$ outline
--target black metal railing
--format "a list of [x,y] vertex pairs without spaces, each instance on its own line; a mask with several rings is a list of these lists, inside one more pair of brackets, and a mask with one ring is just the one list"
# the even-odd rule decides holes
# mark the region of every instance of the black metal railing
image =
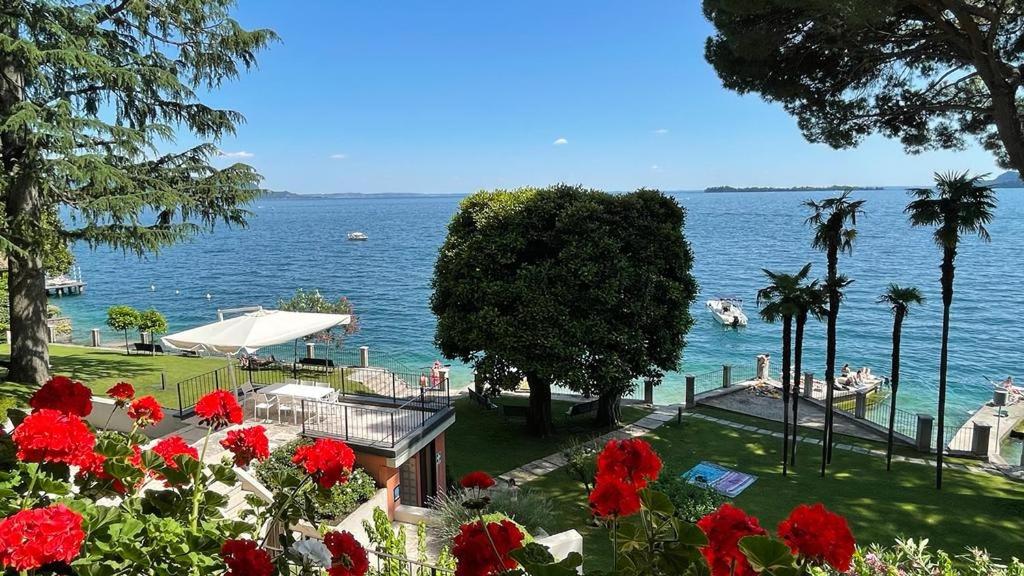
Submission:
[[445,576],[454,574],[454,571],[423,562],[381,552],[371,549],[367,550],[376,569],[372,573],[390,576]]
[[[179,416],[184,417],[192,412],[198,400],[203,396],[217,389],[231,389],[232,376],[230,372],[234,367],[225,366],[215,370],[185,379],[176,383],[177,399]],[[244,376],[236,373],[235,378],[240,378]]]
[[372,446],[393,447],[411,434],[428,425],[432,418],[437,417],[447,406],[433,402],[424,394],[395,407],[385,407],[353,404],[342,401],[303,400],[301,406],[303,435],[315,437],[332,437],[359,444]]
[[700,374],[694,375],[694,395],[708,392],[722,388],[723,382],[723,377],[721,368]]
[[730,386],[756,379],[757,373],[756,366],[742,365],[744,366],[731,365],[729,371],[729,384]]

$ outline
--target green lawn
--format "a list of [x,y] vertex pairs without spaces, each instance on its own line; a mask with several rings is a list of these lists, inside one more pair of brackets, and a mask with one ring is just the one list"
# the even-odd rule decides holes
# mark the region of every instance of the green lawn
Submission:
[[[827,478],[818,477],[820,459],[817,445],[802,445],[795,471],[783,479],[778,462],[782,441],[768,436],[760,436],[697,419],[685,419],[682,424],[665,425],[647,437],[666,463],[662,474],[681,474],[703,459],[758,476],[758,480],[735,500],[735,504],[760,518],[762,525],[772,528],[797,504],[819,502],[846,516],[859,543],[891,543],[896,536],[928,538],[933,545],[959,555],[966,546],[983,547],[1002,558],[1024,555],[1020,542],[1024,531],[1024,485],[998,476],[946,470],[942,492],[934,490],[934,467],[894,462],[892,472],[886,472],[883,458],[837,450]],[[553,532],[575,527],[583,533],[588,566],[609,566],[611,552],[606,530],[587,526],[589,514],[581,487],[560,470],[526,485],[541,491],[556,509],[560,523],[548,529]],[[759,426],[769,428],[766,422],[758,420]]]
[[[53,374],[62,374],[82,381],[98,394],[103,394],[113,384],[121,380],[131,382],[142,395],[153,395],[166,407],[177,408],[176,383],[187,378],[212,371],[225,366],[226,362],[223,358],[193,358],[174,355],[165,355],[127,354],[115,350],[72,346],[50,345],[50,360]],[[10,350],[9,345],[0,345],[0,358],[8,359]],[[165,375],[166,389],[161,389],[161,372]]]
[[[482,470],[494,475],[505,473],[522,465],[559,451],[570,439],[586,439],[607,432],[593,428],[590,416],[579,416],[571,420],[564,416],[572,402],[555,400],[551,403],[557,434],[550,438],[538,438],[528,434],[522,421],[516,419],[506,420],[498,410],[486,411],[466,397],[455,400],[456,421],[446,434],[446,445],[450,469],[455,478],[475,470]],[[650,411],[640,406],[623,406],[621,417],[624,423],[631,423],[641,418]],[[496,403],[527,404],[527,398],[519,396],[502,396]]]

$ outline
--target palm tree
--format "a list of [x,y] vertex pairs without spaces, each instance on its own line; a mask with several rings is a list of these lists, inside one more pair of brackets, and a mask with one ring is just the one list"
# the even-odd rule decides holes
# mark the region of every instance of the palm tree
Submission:
[[793,438],[790,447],[790,466],[795,466],[796,447],[798,442],[798,412],[802,371],[802,350],[805,325],[809,315],[820,320],[826,315],[827,295],[816,279],[809,284],[800,287],[796,300],[797,310],[795,321],[795,331],[793,353],[793,367],[794,377],[792,397]]
[[784,477],[788,473],[789,437],[789,428],[788,407],[791,378],[792,374],[790,366],[793,318],[799,312],[796,302],[802,284],[809,273],[812,264],[808,263],[795,275],[774,272],[764,269],[764,273],[771,283],[757,292],[757,303],[761,307],[760,314],[765,321],[773,323],[780,320],[783,324],[782,339],[782,377],[784,426],[782,460]]
[[943,315],[939,372],[939,391],[937,432],[936,487],[941,489],[943,465],[946,386],[948,362],[948,339],[957,249],[961,235],[975,233],[984,241],[991,240],[986,225],[992,221],[997,201],[992,188],[978,184],[985,175],[971,177],[966,173],[935,174],[936,189],[918,189],[910,191],[913,199],[905,209],[912,226],[935,226],[933,238],[943,252],[942,263],[940,267],[943,308]]
[[894,430],[899,383],[900,369],[900,349],[902,325],[911,305],[922,305],[925,300],[920,290],[915,287],[903,287],[895,283],[891,283],[884,294],[880,295],[877,301],[890,307],[894,317],[892,333],[891,372],[890,376],[891,396],[888,430],[887,451],[887,470],[891,470],[891,463],[894,445]]
[[834,409],[834,396],[836,345],[836,327],[842,288],[850,282],[838,274],[838,257],[841,252],[852,253],[853,246],[857,233],[855,228],[857,216],[863,213],[864,200],[851,200],[849,191],[839,196],[828,198],[818,202],[809,199],[803,204],[813,212],[805,222],[815,230],[812,246],[826,253],[827,271],[825,283],[828,299],[826,337],[826,365],[825,369],[826,389],[826,410],[823,437],[821,475],[824,476],[827,463],[831,461],[832,445],[832,425]]

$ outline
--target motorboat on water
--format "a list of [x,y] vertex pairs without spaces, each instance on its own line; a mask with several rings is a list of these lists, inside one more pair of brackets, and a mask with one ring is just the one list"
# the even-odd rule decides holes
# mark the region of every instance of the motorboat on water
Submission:
[[368,240],[368,236],[362,232],[357,231],[355,232],[351,232],[347,234],[347,239],[350,241],[363,241]]
[[742,309],[742,300],[737,298],[725,297],[708,300],[706,306],[714,317],[724,326],[735,327],[747,326],[748,319]]

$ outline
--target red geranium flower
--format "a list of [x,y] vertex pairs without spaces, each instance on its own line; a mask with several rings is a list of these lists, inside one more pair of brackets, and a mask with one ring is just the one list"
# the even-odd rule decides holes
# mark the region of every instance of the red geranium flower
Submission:
[[641,504],[637,489],[624,481],[620,477],[598,474],[595,487],[591,492],[588,498],[591,510],[596,516],[605,518],[609,517],[616,518],[630,516],[640,511]]
[[127,410],[127,414],[131,419],[135,420],[140,427],[144,427],[159,423],[164,417],[162,408],[153,396],[146,396],[133,401]]
[[89,462],[92,458],[95,437],[83,421],[76,415],[63,413],[53,409],[39,409],[26,417],[11,435],[18,448],[17,456],[19,460],[26,462],[54,462],[72,465],[79,465]]
[[18,571],[33,570],[47,564],[58,562],[70,563],[78,554],[85,537],[85,532],[81,529],[82,517],[62,504],[56,504],[45,508],[22,510],[0,521],[0,565]]
[[225,390],[215,390],[199,399],[195,407],[195,412],[201,418],[200,423],[211,426],[218,429],[231,424],[241,424],[243,420],[243,413],[235,395]]
[[124,406],[133,400],[135,395],[135,389],[129,382],[119,382],[107,390],[107,395],[116,401],[116,405],[120,407]]
[[92,409],[92,394],[90,389],[79,382],[64,376],[54,376],[35,392],[28,403],[34,410],[53,409],[68,414],[73,414],[80,417],[88,416]]
[[740,509],[728,504],[723,504],[718,510],[701,518],[696,524],[708,538],[708,545],[701,549],[713,576],[756,576],[757,572],[751,567],[746,557],[738,547],[739,540],[746,536],[767,534],[765,530],[761,528],[756,518],[749,516]]
[[460,482],[462,487],[468,489],[473,488],[481,490],[487,489],[495,485],[494,479],[488,474],[482,471],[476,471],[468,474],[463,477]]
[[259,548],[257,543],[251,540],[235,539],[229,539],[223,543],[220,554],[228,568],[227,576],[272,576],[274,570],[269,553]]
[[855,541],[845,519],[841,516],[827,510],[821,503],[812,506],[799,504],[778,526],[778,533],[794,553],[804,557],[814,564],[819,566],[826,563],[840,573],[849,570],[855,547]]
[[324,544],[330,552],[332,557],[332,565],[328,570],[329,576],[364,576],[369,568],[369,559],[366,551],[350,532],[345,531],[339,532],[333,531],[327,533],[324,538]]
[[662,461],[645,440],[635,439],[610,440],[598,456],[597,465],[597,475],[617,477],[639,489],[646,487],[647,483],[657,479],[662,467]]
[[506,519],[499,522],[487,523],[485,527],[480,521],[464,524],[460,528],[460,532],[453,541],[452,553],[458,561],[455,576],[488,576],[494,574],[500,574],[517,567],[518,563],[510,557],[509,553],[522,547],[525,536],[515,523]]
[[264,460],[270,456],[268,439],[263,426],[254,426],[252,427],[228,431],[226,437],[220,441],[220,445],[231,452],[236,466],[245,467],[253,460]]
[[[151,448],[151,451],[161,456],[168,468],[178,470],[178,464],[174,461],[174,457],[183,454],[188,456],[195,460],[199,458],[198,451],[178,435],[167,437],[161,440]],[[141,465],[141,456],[139,460]]]
[[322,488],[329,489],[339,483],[346,483],[355,461],[355,455],[351,448],[343,442],[331,439],[317,439],[313,444],[301,446],[295,451],[292,462],[302,467],[309,474],[313,476]]

